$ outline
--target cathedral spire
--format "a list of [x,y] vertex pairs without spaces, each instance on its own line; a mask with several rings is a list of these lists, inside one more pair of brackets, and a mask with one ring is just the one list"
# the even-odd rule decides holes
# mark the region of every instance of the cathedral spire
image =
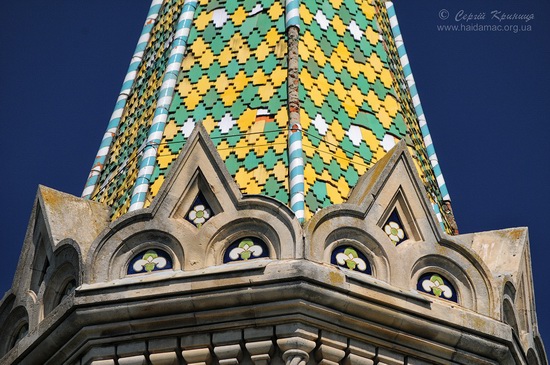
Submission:
[[262,194],[275,198],[292,208],[299,220],[307,220],[320,208],[344,202],[360,177],[401,139],[406,140],[437,216],[448,232],[454,232],[450,219],[441,214],[449,199],[416,90],[391,2],[342,0],[334,4],[320,1],[305,4],[297,1],[264,0],[239,2],[164,0],[154,2],[113,116],[82,196],[110,205],[113,220],[127,212],[147,207],[153,200],[196,123],[201,121],[243,194]]
[[45,187],[38,189],[13,284],[0,303],[0,364],[89,365],[146,364],[435,364],[548,364],[538,329],[527,228],[518,228],[457,235],[444,187],[391,4],[378,0],[310,0],[306,2],[273,0],[165,0],[155,2],[85,192],[86,200]]
[[134,53],[115,106],[114,110],[103,138],[98,152],[86,183],[82,196],[87,199],[91,199],[93,193],[96,189],[98,180],[103,168],[115,136],[129,95],[135,80],[138,68],[140,67],[144,52],[147,46],[163,0],[153,0],[140,37]]

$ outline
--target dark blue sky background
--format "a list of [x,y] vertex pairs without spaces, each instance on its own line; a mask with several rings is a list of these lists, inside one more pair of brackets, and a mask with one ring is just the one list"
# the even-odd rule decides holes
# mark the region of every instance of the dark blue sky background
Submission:
[[[550,0],[400,0],[395,5],[413,71],[435,146],[452,199],[457,222],[462,233],[523,226],[529,226],[539,325],[544,340],[550,343],[550,283],[545,272],[550,256],[550,244],[546,230],[550,224],[550,162],[550,109]],[[2,254],[0,269],[0,294],[9,289],[17,263],[38,183],[79,196],[111,113],[150,4],[150,0],[58,0],[53,2],[38,0],[4,2],[0,16],[0,102],[2,174],[3,207],[0,211],[0,247]],[[534,14],[534,19],[528,22],[517,20],[500,22],[490,17],[493,10],[514,14]],[[476,23],[483,25],[517,26],[519,31],[467,32],[467,26],[474,27]],[[486,14],[485,20],[477,21],[454,20],[460,9],[466,14]],[[462,31],[441,31],[439,25],[462,25]]]

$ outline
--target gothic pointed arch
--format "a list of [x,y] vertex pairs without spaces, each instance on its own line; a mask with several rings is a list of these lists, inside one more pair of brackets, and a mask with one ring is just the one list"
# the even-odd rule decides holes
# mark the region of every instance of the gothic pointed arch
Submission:
[[[88,281],[97,282],[114,280],[146,273],[159,274],[166,271],[183,272],[224,264],[224,254],[229,246],[238,240],[259,240],[263,252],[258,257],[280,258],[291,257],[302,251],[300,237],[300,224],[288,207],[275,199],[260,195],[249,195],[243,196],[212,143],[203,126],[199,124],[189,138],[182,153],[173,164],[163,186],[148,208],[119,218],[98,238],[92,247],[88,260],[92,269],[88,274]],[[146,260],[150,260],[147,266],[132,268],[135,263],[147,265]],[[153,265],[155,259],[162,261],[160,266]],[[164,260],[173,264],[164,266]],[[106,263],[105,257],[110,257]]]

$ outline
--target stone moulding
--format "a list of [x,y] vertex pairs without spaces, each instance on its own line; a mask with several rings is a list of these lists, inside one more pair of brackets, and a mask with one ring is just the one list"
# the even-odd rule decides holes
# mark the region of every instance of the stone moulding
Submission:
[[[161,191],[149,207],[109,222],[109,210],[100,204],[40,187],[13,287],[0,304],[0,364],[80,364],[194,363],[231,364],[243,363],[402,364],[547,364],[536,322],[527,230],[522,228],[454,236],[444,234],[430,206],[404,142],[399,144],[360,179],[346,203],[322,209],[303,227],[286,205],[265,196],[242,195],[219,157],[203,127],[198,126],[175,163]],[[270,252],[268,256],[223,264],[224,251],[234,242],[245,237],[259,238]],[[166,270],[127,274],[130,260],[139,253],[157,249],[168,254],[173,264]],[[361,252],[372,267],[371,275],[330,264],[332,249],[343,244]],[[442,276],[455,288],[457,303],[416,289],[420,277],[428,272]],[[188,211],[199,192],[216,213],[198,227],[179,214]],[[392,211],[398,211],[408,238],[396,245],[384,230],[383,224]],[[75,281],[75,291],[63,293],[70,281]],[[28,335],[20,331],[27,324]],[[162,348],[163,340],[172,345]]]
[[[415,292],[398,291],[371,278],[358,280],[344,270],[303,260],[288,260],[278,261],[262,260],[262,263],[249,262],[241,265],[240,270],[221,270],[214,268],[190,275],[165,278],[150,291],[152,282],[124,282],[108,285],[82,286],[62,311],[55,312],[46,323],[41,324],[32,337],[21,341],[21,346],[33,342],[26,363],[56,364],[75,361],[84,354],[82,350],[108,344],[148,340],[173,335],[181,336],[199,333],[216,333],[220,331],[240,331],[245,328],[276,326],[282,323],[295,323],[338,334],[343,337],[359,339],[362,343],[380,346],[434,363],[491,363],[491,359],[502,364],[515,363],[509,346],[513,345],[514,339],[506,324],[472,312],[463,311],[440,300],[431,300]],[[64,343],[63,350],[52,353],[51,343]],[[449,310],[460,312],[461,321],[449,316]],[[479,327],[484,328],[483,336],[478,333]]]

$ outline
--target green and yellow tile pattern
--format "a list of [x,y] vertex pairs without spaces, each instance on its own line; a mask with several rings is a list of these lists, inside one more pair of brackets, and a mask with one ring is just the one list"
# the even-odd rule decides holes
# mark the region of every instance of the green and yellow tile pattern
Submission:
[[265,194],[287,203],[289,199],[288,183],[287,128],[288,121],[286,80],[287,76],[286,57],[287,49],[285,37],[284,9],[280,0],[239,0],[228,2],[204,1],[199,1],[189,39],[187,53],[182,65],[163,138],[149,189],[149,197],[154,197],[161,186],[171,165],[178,155],[196,123],[202,122],[230,172],[244,194]]
[[[377,16],[378,22],[385,46],[388,51],[388,63],[394,76],[394,87],[397,92],[399,103],[404,113],[405,119],[408,129],[407,141],[409,145],[409,149],[417,168],[417,171],[423,182],[428,193],[428,197],[433,205],[438,207],[439,212],[443,211],[443,201],[441,192],[429,158],[415,110],[409,88],[403,72],[401,63],[393,35],[387,11],[378,11]],[[453,230],[443,216],[437,214],[447,232],[451,233]],[[381,9],[385,9],[384,1],[380,0],[376,0],[377,8]]]
[[306,219],[322,207],[344,202],[360,176],[383,156],[398,140],[407,137],[406,116],[399,103],[392,69],[388,63],[388,55],[378,29],[376,6],[367,1],[356,0],[316,0],[301,4],[302,34],[299,50],[300,58],[300,98],[302,102],[301,121],[304,132],[303,146],[305,157],[305,183]]
[[109,155],[92,199],[110,205],[114,219],[127,212],[139,165],[139,159],[153,116],[157,98],[157,92],[161,85],[170,50],[170,46],[173,38],[178,18],[183,6],[183,0],[167,0],[163,5],[156,23],[151,33],[151,38],[144,54],[144,59],[137,72],[136,80],[129,97],[116,135]]
[[[303,137],[306,219],[323,207],[344,202],[362,174],[378,161],[401,139],[406,139],[432,202],[441,205],[441,196],[427,154],[392,34],[384,3],[380,0],[312,0],[300,4],[299,77],[300,119]],[[263,194],[289,204],[289,189],[287,83],[287,45],[285,29],[284,3],[280,0],[200,0],[195,13],[184,59],[181,66],[165,129],[150,182],[145,208],[158,192],[196,123],[201,122],[209,133],[216,148],[243,194]],[[166,0],[154,28],[108,159],[93,199],[111,205],[114,220],[128,210],[140,156],[153,116],[178,18],[183,6],[183,0]]]

